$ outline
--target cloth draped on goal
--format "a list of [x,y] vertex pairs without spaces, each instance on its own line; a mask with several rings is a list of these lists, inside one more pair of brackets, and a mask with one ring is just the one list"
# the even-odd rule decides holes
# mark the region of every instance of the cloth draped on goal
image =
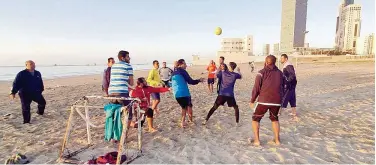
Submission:
[[121,134],[122,134],[122,130],[121,111],[122,105],[109,103],[104,106],[104,110],[106,113],[105,132],[105,139],[106,141],[110,141],[112,139],[116,140],[120,140]]

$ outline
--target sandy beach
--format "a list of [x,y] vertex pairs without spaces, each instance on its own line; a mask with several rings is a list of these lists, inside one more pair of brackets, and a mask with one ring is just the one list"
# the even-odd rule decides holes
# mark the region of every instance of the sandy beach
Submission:
[[[235,128],[235,121],[234,110],[227,107],[218,109],[213,115],[206,126],[200,124],[213,104],[217,95],[208,93],[206,83],[190,87],[194,106],[193,111],[195,124],[183,129],[178,126],[181,109],[170,93],[162,94],[160,109],[160,114],[155,120],[155,125],[159,131],[155,133],[143,133],[143,155],[132,162],[137,164],[156,163],[193,163],[197,164],[206,163],[254,163],[302,164],[306,163],[315,164],[375,164],[375,72],[374,62],[353,62],[351,63],[332,63],[300,64],[297,68],[297,110],[301,121],[295,122],[290,120],[289,112],[284,112],[280,118],[281,128],[281,146],[275,146],[270,142],[273,138],[270,121],[267,115],[262,119],[260,133],[261,147],[255,147],[248,143],[247,139],[253,136],[251,125],[253,111],[249,107],[249,102],[256,72],[252,73],[247,65],[240,66],[244,78],[236,83],[235,94],[240,110],[240,126]],[[36,111],[36,104],[32,102],[32,120],[30,125],[22,125],[21,105],[18,97],[14,100],[9,99],[8,95],[12,82],[0,82],[0,162],[4,162],[12,153],[20,152],[30,158],[32,164],[47,163],[55,163],[60,149],[65,130],[71,104],[83,96],[88,95],[102,95],[101,88],[101,75],[93,75],[46,80],[44,93],[47,103],[46,111],[44,116],[37,116]],[[104,128],[105,114],[103,110],[93,108],[90,112],[93,123],[101,127],[92,129],[92,133],[94,145],[85,152],[95,156],[114,150],[110,143],[104,141]],[[78,115],[75,124],[75,130],[71,135],[69,146],[85,145],[87,137],[84,121],[79,120]],[[195,66],[188,69],[192,77],[199,79],[205,67]],[[128,141],[131,148],[136,146],[136,130],[132,129]],[[134,77],[146,76],[148,72],[142,71],[137,71]],[[96,105],[104,105],[105,101],[92,101]],[[86,154],[86,158],[79,157],[84,162],[91,158]]]

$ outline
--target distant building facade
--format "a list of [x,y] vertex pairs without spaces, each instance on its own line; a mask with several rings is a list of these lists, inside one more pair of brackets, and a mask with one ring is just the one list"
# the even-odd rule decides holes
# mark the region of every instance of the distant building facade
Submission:
[[253,54],[253,36],[251,35],[249,35],[244,38],[223,38],[221,41],[221,48],[218,52],[217,50],[217,56],[225,56],[223,57],[230,56],[252,56]]
[[265,56],[270,55],[270,44],[265,44],[263,48],[263,55]]
[[369,35],[365,38],[364,43],[364,51],[363,49],[364,53],[362,54],[369,55],[375,55],[375,46],[374,37],[374,33],[373,33]]

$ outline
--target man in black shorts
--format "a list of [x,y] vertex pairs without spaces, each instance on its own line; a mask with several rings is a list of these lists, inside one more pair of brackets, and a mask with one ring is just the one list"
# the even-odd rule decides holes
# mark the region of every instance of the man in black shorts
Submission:
[[192,105],[191,96],[189,91],[188,84],[195,85],[199,83],[204,81],[204,79],[203,78],[195,80],[191,78],[186,70],[187,66],[184,59],[180,59],[177,63],[177,67],[173,73],[172,76],[172,86],[174,95],[177,101],[181,107],[182,108],[181,127],[184,128],[187,126],[186,121],[185,123],[186,113],[188,113],[190,123],[191,122],[193,122]]
[[230,71],[219,71],[217,74],[218,79],[221,79],[221,88],[219,92],[219,94],[215,102],[213,107],[210,110],[204,122],[203,123],[205,126],[210,117],[218,107],[222,105],[223,106],[227,101],[227,103],[229,107],[233,107],[235,110],[236,123],[238,126],[239,120],[239,109],[234,96],[234,88],[236,80],[242,78],[240,71],[240,68],[237,69],[238,73],[234,72],[234,71],[237,66],[237,64],[233,62],[229,62],[230,67]]

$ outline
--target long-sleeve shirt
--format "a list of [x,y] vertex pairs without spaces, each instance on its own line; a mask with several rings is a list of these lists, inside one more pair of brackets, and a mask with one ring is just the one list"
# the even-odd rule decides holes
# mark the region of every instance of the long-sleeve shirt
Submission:
[[281,104],[282,100],[282,98],[284,95],[284,87],[285,81],[283,77],[283,73],[274,65],[272,66],[265,66],[264,69],[260,70],[256,77],[256,78],[252,93],[251,103],[255,102],[258,97],[258,103],[271,104]]
[[131,97],[135,98],[139,98],[141,101],[140,108],[142,109],[149,108],[151,106],[150,103],[150,94],[153,93],[161,93],[169,91],[169,88],[156,88],[148,86],[143,88],[137,86],[134,90],[131,91]]
[[293,65],[288,61],[284,63],[283,70],[283,74],[285,78],[286,82],[286,88],[289,89],[295,89],[297,84],[297,81],[295,71]]
[[169,81],[171,78],[171,77],[173,70],[171,70],[171,69],[167,67],[164,67],[160,69],[159,72],[159,73],[161,80],[165,81]]
[[172,86],[175,98],[185,97],[189,97],[191,96],[190,93],[188,86],[188,84],[195,85],[199,83],[200,83],[200,81],[199,79],[195,80],[192,79],[186,70],[179,68],[178,68],[173,72],[172,77]]
[[108,67],[108,68],[104,70],[102,84],[102,90],[108,94],[108,89],[110,84],[111,68],[112,67]]
[[157,87],[160,86],[161,82],[162,82],[158,71],[157,69],[152,69],[149,73],[147,79],[148,86],[149,85],[153,87]]
[[41,74],[40,72],[35,70],[33,75],[32,73],[31,73],[26,69],[18,73],[13,83],[13,88],[12,86],[11,94],[16,94],[18,91],[19,93],[32,94],[36,93],[38,94],[42,93],[44,90],[44,86]]

